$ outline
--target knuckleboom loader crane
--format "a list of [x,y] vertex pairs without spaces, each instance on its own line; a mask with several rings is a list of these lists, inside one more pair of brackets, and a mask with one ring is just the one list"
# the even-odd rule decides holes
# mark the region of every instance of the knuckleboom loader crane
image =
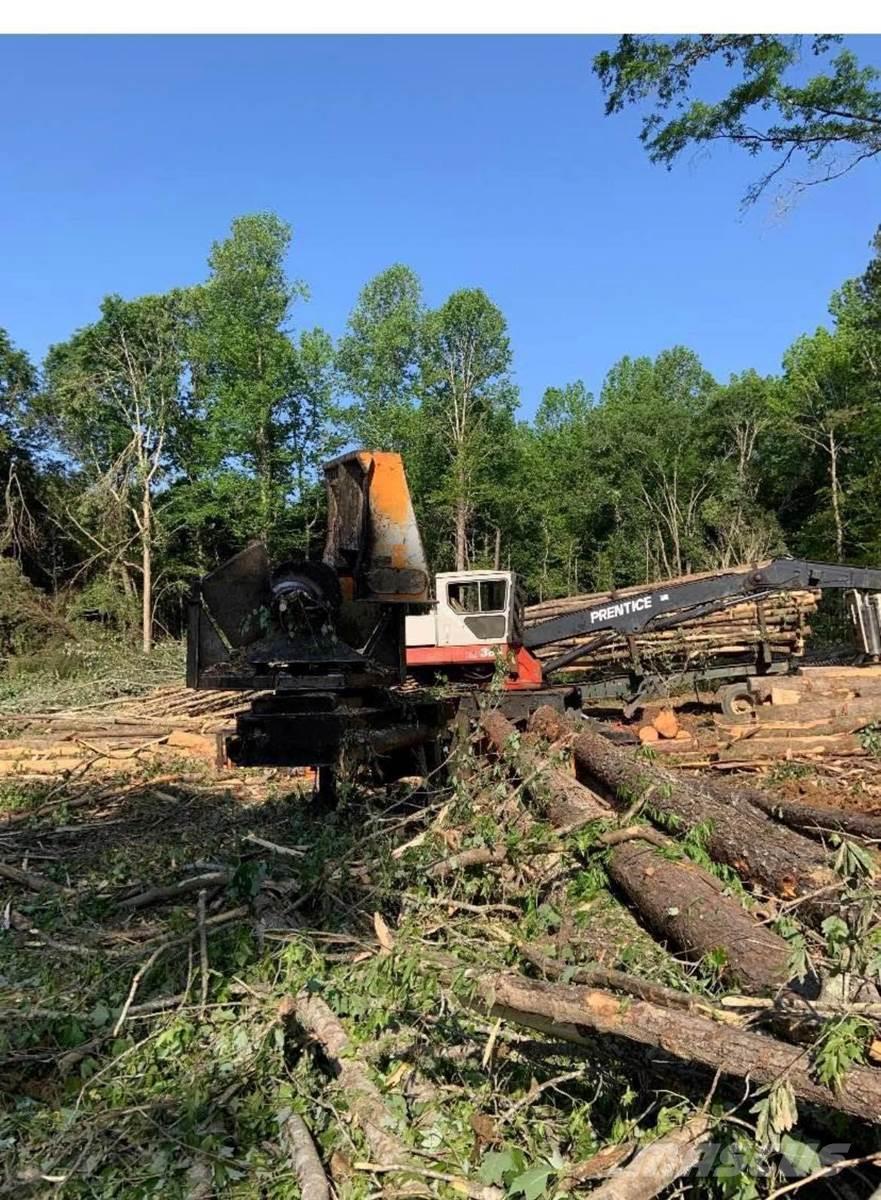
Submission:
[[[791,558],[781,558],[693,577],[624,589],[572,611],[525,626],[522,589],[512,571],[477,571],[439,574],[436,579],[436,605],[429,614],[407,617],[407,663],[410,670],[423,676],[434,671],[473,680],[487,675],[501,659],[508,664],[502,687],[512,693],[548,688],[555,673],[580,662],[589,670],[591,653],[623,635],[630,652],[629,667],[616,675],[580,684],[581,698],[623,700],[628,717],[645,701],[681,683],[700,682],[705,693],[722,681],[718,696],[724,711],[732,714],[752,702],[753,693],[746,682],[750,677],[783,673],[791,669],[791,658],[775,657],[766,641],[758,643],[752,662],[708,666],[661,677],[643,666],[633,647],[633,635],[671,629],[695,619],[753,600],[758,606],[771,594],[816,588],[845,589],[860,652],[869,659],[881,657],[881,571]],[[533,651],[575,638],[585,639],[547,661],[539,661]],[[507,707],[517,708],[512,695]]]
[[[523,589],[512,571],[447,572],[437,575],[432,599],[430,576],[401,458],[395,453],[358,450],[335,459],[324,467],[328,504],[327,536],[321,561],[294,561],[271,567],[265,546],[257,541],[204,577],[195,587],[189,605],[187,681],[192,688],[259,691],[224,742],[225,755],[236,765],[318,766],[320,782],[330,791],[342,758],[379,764],[386,778],[410,772],[416,754],[423,765],[438,752],[459,708],[459,698],[403,687],[407,677],[483,685],[501,679],[500,706],[515,720],[541,704],[580,706],[580,689],[552,685],[553,673],[582,659],[612,638],[666,628],[774,592],[816,587],[848,588],[852,614],[866,655],[881,655],[881,571],[786,558],[685,580],[627,589],[572,612],[525,627]],[[648,696],[655,682],[634,667],[623,680],[600,682],[591,694],[629,696],[631,706]],[[543,664],[533,655],[535,649],[585,635],[588,639]],[[759,654],[751,673],[767,673],[787,666]],[[473,689],[465,689],[466,703],[473,703]],[[731,667],[719,669],[730,680]]]

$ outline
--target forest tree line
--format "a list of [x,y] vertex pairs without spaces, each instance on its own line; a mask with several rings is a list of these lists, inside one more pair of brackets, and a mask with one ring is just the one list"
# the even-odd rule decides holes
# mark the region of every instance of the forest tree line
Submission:
[[506,317],[481,288],[462,288],[434,309],[426,303],[418,276],[405,265],[393,265],[365,285],[338,340],[304,322],[307,287],[286,272],[292,230],[273,213],[240,217],[210,252],[206,282],[132,300],[108,295],[97,318],[34,364],[6,330],[0,331],[0,632],[12,649],[20,588],[47,593],[66,617],[89,616],[144,636],[180,632],[184,601],[192,581],[254,538],[266,539],[275,558],[320,555],[323,539],[322,462],[353,444],[402,452],[433,569],[500,565],[520,572],[533,599],[603,588],[790,553],[837,561],[881,565],[881,232],[876,236],[864,274],[843,284],[831,298],[829,325],[805,334],[784,352],[780,373],[768,376],[748,367],[725,382],[714,379],[691,347],[674,346],[655,357],[626,357],[611,366],[597,396],[578,381],[548,386],[531,421],[521,419]]

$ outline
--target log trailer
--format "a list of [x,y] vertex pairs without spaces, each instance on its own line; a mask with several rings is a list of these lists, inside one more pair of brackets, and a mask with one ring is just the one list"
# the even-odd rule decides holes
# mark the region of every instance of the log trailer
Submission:
[[[440,748],[458,713],[475,707],[475,695],[495,680],[502,710],[516,721],[543,703],[559,708],[580,706],[582,690],[552,684],[553,673],[580,661],[589,665],[590,653],[610,639],[669,628],[749,599],[759,602],[770,593],[816,587],[846,588],[864,654],[881,654],[881,571],[784,558],[696,578],[628,590],[525,628],[523,591],[514,573],[506,571],[450,572],[436,576],[435,597],[400,455],[360,450],[329,462],[324,470],[328,501],[327,535],[322,560],[290,562],[272,568],[264,544],[255,542],[203,578],[194,589],[189,605],[187,683],[193,688],[258,692],[224,741],[223,754],[236,765],[318,766],[320,780],[330,791],[340,761],[369,761],[390,778],[413,770],[413,755],[421,756],[423,769]],[[628,695],[631,709],[648,698],[659,682],[635,658],[623,679],[586,685],[584,693]],[[587,634],[587,640],[542,663],[533,650]],[[760,649],[750,673],[764,674],[789,668]],[[406,687],[408,676],[430,685],[443,679],[459,686],[452,691]]]

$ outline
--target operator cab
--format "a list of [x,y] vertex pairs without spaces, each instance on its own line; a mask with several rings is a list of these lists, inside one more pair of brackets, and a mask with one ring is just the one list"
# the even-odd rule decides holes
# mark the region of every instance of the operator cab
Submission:
[[522,639],[523,596],[517,577],[513,572],[495,571],[444,572],[436,576],[436,600],[430,613],[410,616],[406,618],[406,639],[408,648],[423,646],[449,647],[518,645]]
[[[503,666],[503,687],[507,690],[535,691],[544,687],[541,663],[523,646],[525,594],[518,577],[511,571],[476,571],[442,573],[436,576],[436,598],[429,613],[406,616],[406,664],[409,673],[416,679],[462,679],[468,682],[486,682]],[[566,693],[559,692],[560,703],[569,703],[565,696],[576,697],[576,690],[569,688]],[[556,693],[549,690],[541,693],[554,702]]]

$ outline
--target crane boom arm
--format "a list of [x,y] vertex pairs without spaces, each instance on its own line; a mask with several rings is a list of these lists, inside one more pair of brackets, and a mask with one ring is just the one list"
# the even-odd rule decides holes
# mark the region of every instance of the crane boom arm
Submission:
[[[748,599],[779,591],[795,591],[817,587],[881,591],[881,569],[861,568],[796,559],[780,558],[756,567],[742,568],[677,583],[664,583],[638,591],[629,588],[626,594],[604,598],[575,611],[541,621],[524,631],[524,646],[533,649],[587,634],[635,633],[642,630],[667,628]],[[550,667],[564,664],[557,659]]]

